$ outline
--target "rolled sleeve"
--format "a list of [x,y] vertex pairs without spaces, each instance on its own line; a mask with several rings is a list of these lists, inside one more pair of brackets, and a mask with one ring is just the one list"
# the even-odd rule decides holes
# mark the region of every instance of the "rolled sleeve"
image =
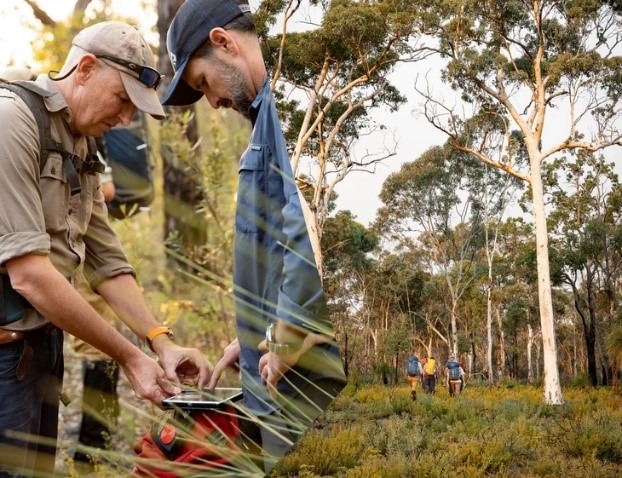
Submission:
[[109,263],[96,269],[89,270],[88,275],[85,275],[92,289],[96,289],[99,284],[110,278],[123,274],[132,274],[135,278],[135,270],[130,266],[120,261],[116,263]]
[[18,257],[28,254],[32,254],[49,255],[50,251],[50,242],[49,237],[46,233],[32,232],[18,232],[3,235],[0,239],[0,266],[9,260]]

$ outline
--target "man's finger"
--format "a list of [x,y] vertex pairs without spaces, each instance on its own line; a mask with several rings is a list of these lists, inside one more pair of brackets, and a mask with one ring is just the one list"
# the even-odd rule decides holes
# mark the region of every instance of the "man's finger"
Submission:
[[208,389],[213,390],[216,386],[223,372],[226,367],[226,362],[223,356],[217,363],[213,369],[210,376],[209,380]]
[[181,389],[170,381],[164,378],[157,378],[157,384],[161,390],[162,398],[163,399],[169,396],[175,395],[181,393]]
[[198,388],[201,389],[205,388],[205,386],[212,377],[213,375],[213,370],[211,367],[207,367],[199,370]]
[[266,381],[266,385],[268,389],[269,393],[272,399],[276,398],[277,393],[276,384],[277,383],[276,376],[275,374],[270,374],[267,379]]

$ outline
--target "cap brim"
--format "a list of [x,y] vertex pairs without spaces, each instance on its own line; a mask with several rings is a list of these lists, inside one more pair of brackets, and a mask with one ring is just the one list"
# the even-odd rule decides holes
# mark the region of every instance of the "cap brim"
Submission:
[[133,104],[139,109],[150,115],[156,119],[161,120],[165,119],[165,113],[159,100],[156,90],[145,86],[136,78],[122,71],[120,71],[122,81],[129,97]]
[[183,80],[183,75],[189,59],[187,59],[181,63],[174,76],[166,92],[162,101],[162,105],[173,106],[183,106],[195,103],[203,97],[203,93],[194,89]]

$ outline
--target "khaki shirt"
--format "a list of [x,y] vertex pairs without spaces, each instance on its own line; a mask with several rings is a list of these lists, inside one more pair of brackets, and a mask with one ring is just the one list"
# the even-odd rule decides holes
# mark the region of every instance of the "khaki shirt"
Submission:
[[[75,287],[78,283],[81,266],[89,283],[93,288],[106,279],[125,273],[135,274],[122,251],[119,240],[109,224],[98,175],[84,173],[80,175],[81,193],[72,196],[67,178],[62,166],[63,159],[59,153],[51,152],[40,176],[39,167],[39,132],[34,116],[26,104],[12,92],[0,88],[0,209],[0,272],[6,272],[3,266],[7,260],[29,254],[49,255],[51,262]],[[45,75],[40,75],[36,81],[37,85],[54,94],[44,101],[50,114],[52,137],[68,151],[84,159],[88,153],[87,139],[71,130],[71,114],[55,83]],[[33,313],[5,328],[24,330],[38,327],[47,321]]]

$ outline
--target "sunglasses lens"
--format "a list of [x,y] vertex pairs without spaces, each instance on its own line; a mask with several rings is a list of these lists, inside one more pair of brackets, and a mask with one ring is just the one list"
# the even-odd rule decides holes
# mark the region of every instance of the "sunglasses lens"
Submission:
[[159,85],[160,79],[160,74],[156,71],[152,69],[148,68],[143,68],[139,76],[139,81],[149,88],[155,88]]

